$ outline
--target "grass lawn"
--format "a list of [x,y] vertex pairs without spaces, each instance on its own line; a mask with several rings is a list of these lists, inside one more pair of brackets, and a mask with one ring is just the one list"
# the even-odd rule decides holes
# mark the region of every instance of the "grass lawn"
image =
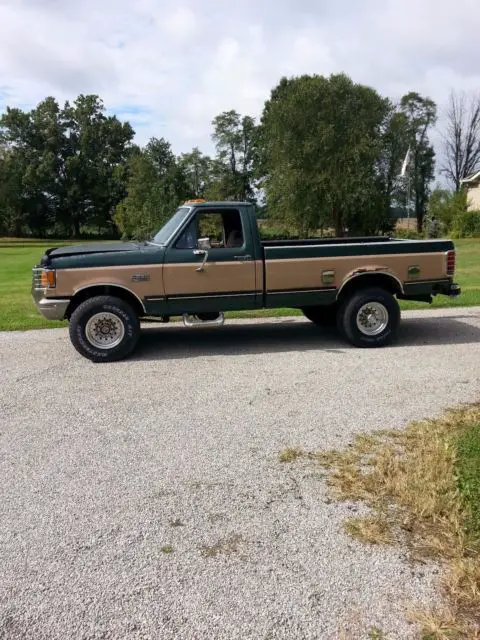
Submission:
[[[47,327],[66,326],[65,322],[54,322],[45,320],[37,313],[30,294],[31,280],[31,269],[38,261],[47,248],[71,243],[65,241],[18,239],[0,239],[0,330],[22,330]],[[480,239],[456,240],[457,254],[457,263],[456,280],[462,287],[462,295],[454,299],[438,296],[434,300],[433,305],[403,301],[401,305],[402,309],[416,309],[434,307],[467,306],[480,305]],[[301,315],[301,311],[289,309],[279,309],[275,310],[251,311],[228,313],[226,317],[259,317]]]

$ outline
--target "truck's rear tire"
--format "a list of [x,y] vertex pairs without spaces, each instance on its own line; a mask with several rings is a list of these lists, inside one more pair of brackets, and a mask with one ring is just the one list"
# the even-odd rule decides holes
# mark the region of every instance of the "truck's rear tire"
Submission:
[[83,356],[94,362],[108,362],[121,360],[130,355],[137,343],[140,332],[139,320],[135,312],[127,302],[119,298],[111,296],[98,296],[88,299],[79,305],[71,315],[69,330],[71,342],[77,351]]
[[395,337],[400,320],[400,309],[397,301],[391,293],[381,288],[370,288],[360,290],[354,293],[342,303],[338,315],[337,323],[340,331],[352,344],[358,347],[379,347],[390,343]]
[[335,326],[337,318],[338,307],[335,303],[334,305],[323,305],[304,307],[301,310],[307,319],[316,324],[324,327]]

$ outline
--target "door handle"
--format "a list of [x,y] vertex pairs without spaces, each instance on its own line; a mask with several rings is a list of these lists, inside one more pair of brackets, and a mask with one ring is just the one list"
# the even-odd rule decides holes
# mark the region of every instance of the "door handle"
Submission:
[[204,268],[208,258],[208,251],[204,250],[194,250],[192,254],[200,256],[202,255],[204,256],[203,260],[201,264],[196,270],[198,272],[204,271]]
[[244,255],[234,256],[234,260],[241,261],[250,261],[252,260],[252,256],[247,254],[248,255]]

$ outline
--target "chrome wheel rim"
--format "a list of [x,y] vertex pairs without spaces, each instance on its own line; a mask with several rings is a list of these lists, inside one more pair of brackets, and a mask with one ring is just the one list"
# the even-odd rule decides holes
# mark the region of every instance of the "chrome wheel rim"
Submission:
[[358,328],[361,333],[368,336],[375,336],[380,334],[385,330],[388,325],[389,317],[388,311],[384,305],[378,302],[368,302],[361,307],[357,313],[356,322]]
[[89,343],[93,346],[100,349],[111,349],[119,345],[123,339],[125,334],[124,324],[119,317],[112,313],[106,312],[102,312],[93,315],[88,321],[86,325],[85,332],[86,337]]

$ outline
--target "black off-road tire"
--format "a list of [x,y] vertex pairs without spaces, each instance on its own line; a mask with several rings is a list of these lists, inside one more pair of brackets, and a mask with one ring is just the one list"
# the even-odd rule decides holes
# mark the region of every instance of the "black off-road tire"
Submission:
[[[368,348],[385,346],[395,339],[400,320],[400,309],[396,298],[389,292],[381,288],[360,289],[344,300],[339,310],[337,324],[339,331],[349,342],[358,347]],[[361,310],[366,309],[363,317],[369,316],[369,302],[379,312],[379,316],[383,318],[382,322],[378,322],[378,333],[369,334],[365,331],[374,331],[375,328],[362,326],[362,315]],[[374,326],[377,320],[372,320]]]
[[[73,345],[80,354],[93,362],[110,362],[124,359],[132,353],[137,343],[140,333],[140,324],[136,313],[127,302],[119,298],[111,296],[97,296],[86,300],[77,307],[71,315],[69,329],[70,338]],[[123,335],[119,343],[110,348],[102,348],[91,342],[86,331],[89,320],[98,314],[110,314],[116,318],[115,322],[121,323],[121,327],[118,323],[121,335],[123,326]]]
[[338,308],[336,304],[331,305],[323,305],[304,307],[301,310],[307,319],[318,326],[327,327],[332,327],[336,325],[337,319]]

